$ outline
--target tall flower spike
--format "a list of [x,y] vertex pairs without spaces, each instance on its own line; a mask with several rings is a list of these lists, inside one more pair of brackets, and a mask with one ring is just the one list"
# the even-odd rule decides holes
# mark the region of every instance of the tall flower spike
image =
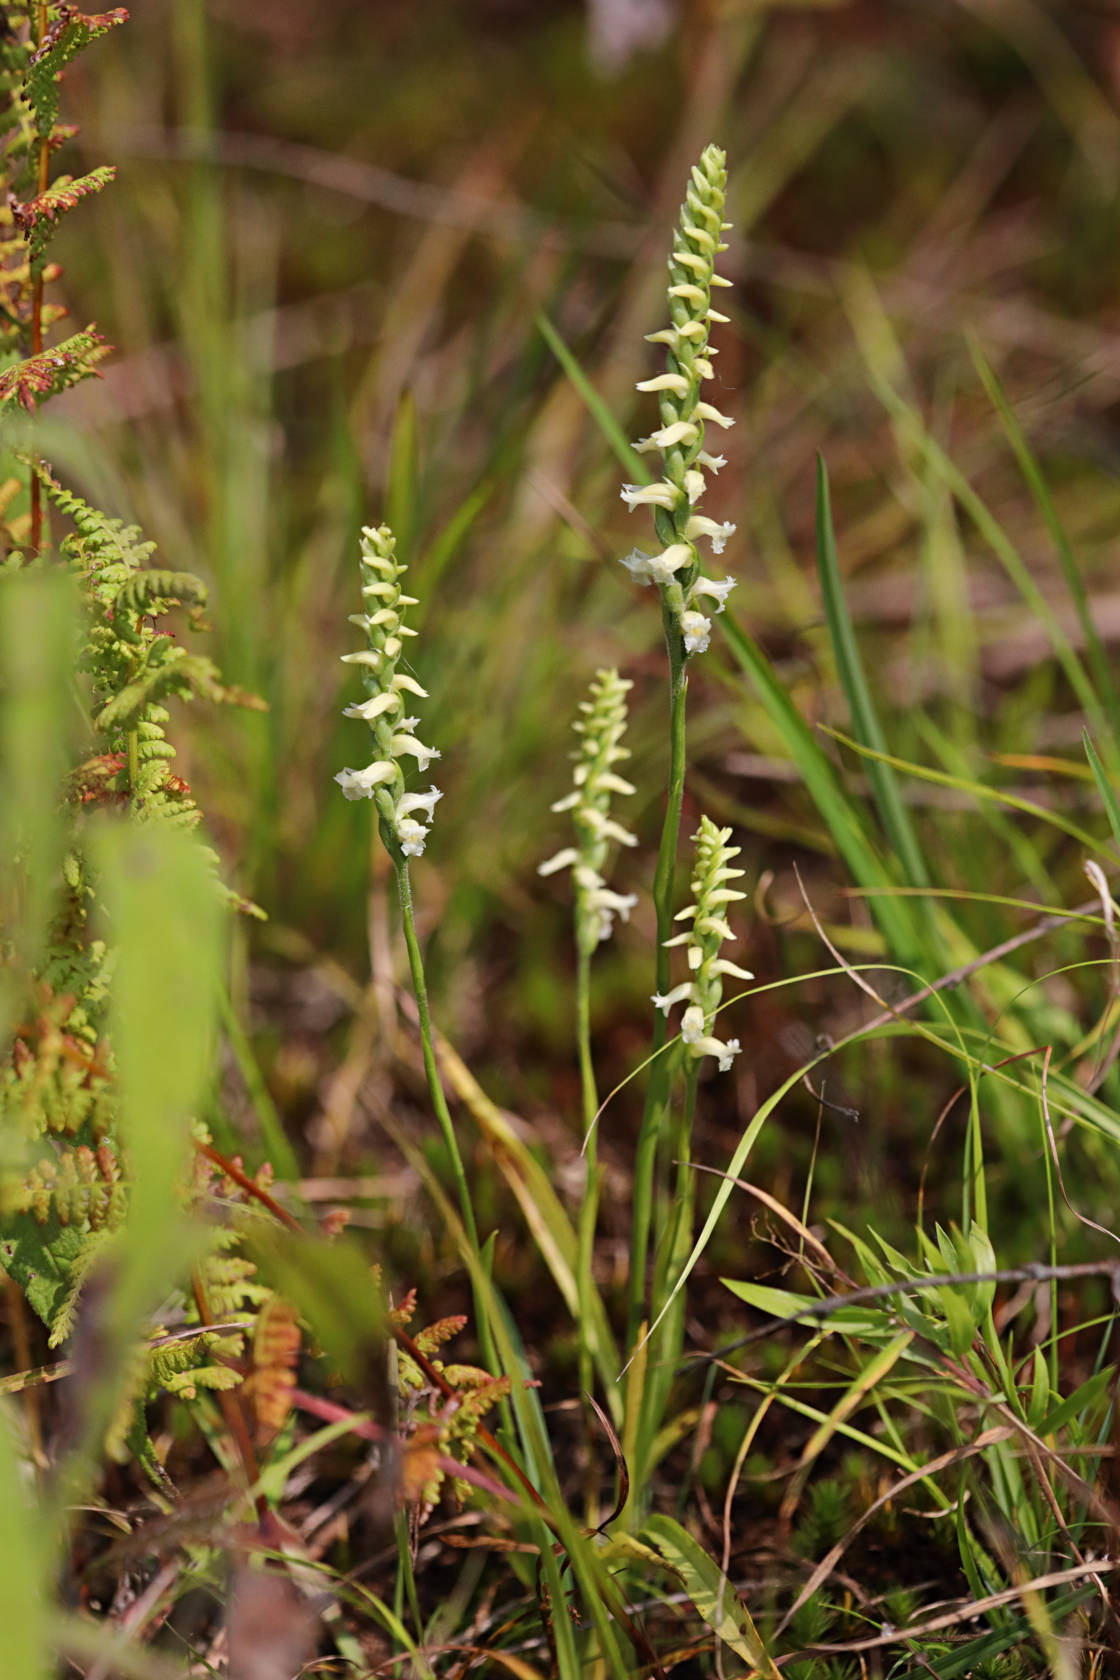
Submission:
[[706,596],[721,613],[734,580],[729,578],[716,587],[702,575],[696,542],[706,537],[718,556],[736,526],[716,522],[694,511],[706,487],[704,468],[716,473],[725,461],[703,449],[706,422],[726,429],[734,422],[700,397],[702,382],[713,378],[712,351],[708,342],[710,323],[728,320],[711,306],[711,289],[731,283],[714,273],[715,257],[726,248],[719,236],[730,225],[722,221],[726,187],[726,158],[722,150],[710,144],[692,171],[669,263],[670,326],[647,336],[650,341],[666,346],[667,371],[637,385],[637,389],[658,396],[661,426],[634,446],[639,453],[661,451],[663,478],[649,486],[624,485],[621,494],[629,509],[650,506],[661,551],[650,555],[636,549],[622,561],[638,583],[657,583],[681,637],[686,655],[702,652],[708,647],[711,623],[697,603]]
[[674,1003],[685,1002],[680,1032],[688,1054],[695,1059],[708,1055],[717,1057],[720,1071],[727,1071],[741,1047],[738,1039],[720,1040],[709,1033],[721,1003],[723,975],[749,981],[754,976],[718,954],[723,941],[734,938],[724,912],[728,905],[748,896],[727,884],[745,873],[730,865],[741,849],[727,845],[732,830],[719,829],[704,815],[694,839],[697,845],[694,874],[691,884],[694,902],[678,913],[676,920],[691,919],[692,927],[666,942],[668,946],[687,945],[687,959],[691,977],[663,996],[654,995],[652,1002],[667,1015]]
[[335,777],[347,799],[373,798],[383,822],[389,826],[405,856],[421,855],[441,792],[433,786],[428,793],[406,793],[401,758],[413,758],[421,772],[440,754],[414,737],[418,718],[403,715],[407,697],[427,698],[427,693],[413,677],[398,669],[405,639],[417,633],[403,625],[403,608],[417,603],[401,591],[400,580],[407,568],[395,560],[395,540],[388,526],[362,530],[360,562],[365,612],[350,615],[350,622],[366,632],[366,648],[342,656],[342,662],[360,667],[367,698],[344,709],[343,715],[367,722],[372,739],[372,761],[362,770],[345,769]]
[[611,934],[615,914],[627,921],[637,896],[617,894],[607,887],[602,873],[612,841],[627,846],[637,845],[637,839],[609,816],[612,794],[634,794],[634,786],[616,773],[613,767],[631,755],[620,743],[627,722],[626,694],[633,684],[612,669],[598,671],[590,687],[590,698],[579,705],[582,716],[572,725],[581,742],[574,754],[573,791],[552,805],[553,812],[572,811],[577,845],[567,847],[539,866],[538,874],[546,875],[571,866],[576,889],[576,931],[580,949],[588,954]]

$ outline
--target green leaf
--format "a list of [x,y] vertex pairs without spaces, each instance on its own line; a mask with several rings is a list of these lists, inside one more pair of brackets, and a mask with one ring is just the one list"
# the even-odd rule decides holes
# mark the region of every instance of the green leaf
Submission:
[[1067,1398],[1056,1405],[1045,1415],[1037,1426],[1037,1433],[1043,1437],[1057,1433],[1074,1419],[1082,1420],[1098,1403],[1115,1377],[1115,1367],[1109,1366],[1097,1372]]
[[779,1680],[779,1671],[766,1651],[748,1610],[713,1559],[680,1524],[668,1516],[655,1515],[647,1523],[644,1532],[682,1581],[698,1613],[720,1641],[727,1645],[747,1664],[769,1680]]
[[78,1224],[61,1225],[52,1206],[49,1218],[41,1225],[29,1211],[4,1216],[0,1244],[0,1259],[6,1271],[22,1288],[30,1305],[47,1327],[52,1327],[68,1296],[72,1269],[88,1236]]
[[935,1291],[935,1297],[945,1316],[948,1328],[950,1350],[959,1357],[967,1353],[973,1344],[975,1329],[972,1312],[962,1289],[956,1286],[948,1285]]
[[1051,1392],[1047,1362],[1040,1347],[1036,1347],[1033,1352],[1033,1363],[1032,1386],[1027,1412],[1027,1423],[1037,1433],[1043,1423],[1051,1397]]
[[886,1313],[872,1310],[859,1305],[840,1307],[824,1315],[819,1312],[822,1303],[819,1298],[801,1295],[754,1283],[722,1278],[721,1282],[734,1294],[756,1310],[769,1314],[780,1320],[791,1319],[803,1314],[800,1322],[824,1332],[841,1332],[853,1335],[881,1335],[898,1331]]

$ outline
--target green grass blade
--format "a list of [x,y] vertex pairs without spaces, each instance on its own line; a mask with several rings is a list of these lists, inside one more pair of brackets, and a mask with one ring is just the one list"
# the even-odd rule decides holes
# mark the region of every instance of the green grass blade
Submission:
[[624,470],[634,482],[649,484],[652,480],[650,470],[640,455],[635,452],[613,413],[596,391],[546,315],[539,311],[535,318],[538,329],[573,385],[586,404],[602,435],[613,451]]
[[[826,728],[825,732],[867,759],[886,758],[895,768],[919,779],[967,792],[981,800],[992,801],[1032,816],[1064,832],[1094,854],[1101,850],[1101,840],[1054,812],[1034,802],[972,780],[936,770],[875,751],[837,730]],[[1120,862],[1120,847],[1115,861]]]
[[[888,747],[871,694],[847,603],[839,568],[831,510],[828,474],[823,457],[817,456],[817,555],[824,610],[838,669],[851,712],[854,733],[867,746],[884,755]],[[921,849],[892,768],[884,761],[874,761],[868,772],[882,824],[909,886],[925,886],[931,883]]]
[[1087,729],[1083,731],[1083,744],[1110,826],[1116,845],[1117,853],[1120,854],[1120,806],[1117,802],[1116,795]]
[[1114,739],[1120,747],[1120,698],[1110,664],[1096,629],[1082,577],[1044,476],[1013,410],[1002,384],[985,355],[976,336],[969,332],[967,339],[972,359],[988,396],[995,408],[1024,478],[1051,536],[1085,640],[1086,655],[1101,704],[1111,722]]
[[[844,863],[859,886],[880,891],[896,884],[868,836],[862,818],[840,784],[837,774],[808,725],[803,720],[762,649],[727,610],[719,620],[732,653],[749,680],[763,707],[782,740],[822,818]],[[919,945],[913,918],[901,900],[884,897],[874,899],[874,917],[892,953],[903,962],[913,956]]]

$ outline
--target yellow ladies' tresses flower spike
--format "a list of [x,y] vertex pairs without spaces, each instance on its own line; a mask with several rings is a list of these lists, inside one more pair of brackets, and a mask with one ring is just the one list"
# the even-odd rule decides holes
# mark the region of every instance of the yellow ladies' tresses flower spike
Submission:
[[553,812],[572,811],[577,845],[566,847],[538,867],[538,873],[545,876],[570,866],[576,888],[576,933],[580,949],[588,954],[611,935],[615,914],[627,921],[637,896],[616,893],[607,887],[602,873],[612,841],[628,847],[636,845],[638,839],[608,815],[612,794],[634,794],[634,787],[612,768],[631,755],[621,743],[627,720],[626,695],[632,684],[611,668],[597,671],[588,699],[580,704],[581,717],[572,725],[581,742],[574,754],[573,791],[552,805]]
[[[440,753],[414,737],[419,718],[404,716],[405,696],[427,698],[426,692],[414,678],[396,669],[405,638],[417,634],[402,623],[404,608],[417,602],[401,592],[399,580],[407,569],[395,560],[395,539],[387,526],[362,530],[360,560],[363,598],[378,603],[374,612],[350,615],[350,621],[366,632],[367,647],[342,656],[342,662],[361,668],[367,698],[344,709],[343,715],[369,724],[373,748],[372,762],[363,769],[345,769],[334,777],[348,800],[372,798],[405,856],[421,856],[441,791],[433,786],[428,793],[406,793],[400,759],[413,757],[422,772]],[[419,811],[426,822],[416,820]]]
[[726,189],[726,159],[722,149],[710,144],[691,173],[669,264],[668,300],[672,325],[646,337],[667,348],[666,372],[638,383],[637,390],[658,396],[661,425],[633,446],[638,453],[661,452],[663,465],[662,479],[648,486],[625,484],[620,492],[629,509],[650,506],[662,551],[652,554],[636,549],[622,561],[637,583],[656,583],[680,635],[686,657],[707,649],[711,622],[697,609],[695,596],[707,596],[721,613],[734,579],[712,588],[701,572],[696,542],[701,536],[710,540],[713,553],[720,554],[736,526],[712,520],[694,511],[706,485],[704,471],[718,472],[725,460],[703,449],[705,424],[727,428],[734,422],[701,397],[701,385],[714,376],[708,339],[710,323],[728,320],[711,306],[712,288],[731,283],[714,272],[715,259],[725,248],[719,237],[729,225],[722,220]]

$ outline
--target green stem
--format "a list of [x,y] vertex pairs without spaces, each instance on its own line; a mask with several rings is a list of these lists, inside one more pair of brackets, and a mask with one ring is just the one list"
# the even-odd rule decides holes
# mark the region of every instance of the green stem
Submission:
[[[695,1111],[699,1061],[687,1060],[683,1101],[675,1137],[676,1181],[671,1216],[660,1245],[651,1295],[650,1321],[654,1323],[672,1293],[692,1250],[695,1198],[695,1175],[691,1167],[691,1140]],[[634,1461],[631,1469],[638,1498],[638,1512],[653,1469],[653,1447],[663,1422],[676,1368],[683,1348],[685,1315],[685,1294],[683,1290],[674,1295],[671,1306],[651,1340],[647,1382],[643,1386]]]
[[[416,1000],[425,1072],[430,1096],[443,1139],[450,1158],[464,1225],[472,1253],[489,1276],[489,1255],[482,1252],[463,1162],[442,1085],[435,1056],[423,961],[415,928],[408,863],[391,828],[383,819],[379,824],[382,838],[393,864],[397,885],[414,994]],[[472,1268],[472,1289],[478,1340],[483,1362],[493,1374],[500,1373],[484,1295],[473,1280]],[[503,1404],[502,1415],[508,1426],[508,1412]]]
[[[657,932],[656,985],[660,995],[670,990],[670,954],[665,945],[673,931],[673,890],[686,767],[686,657],[682,638],[674,617],[663,603],[663,617],[670,664],[670,770],[667,802],[653,885]],[[668,1034],[667,1016],[656,1010],[652,1042],[652,1064],[635,1158],[627,1345],[632,1348],[643,1320],[657,1153],[668,1109],[671,1071],[664,1049]]]
[[[593,1323],[594,1280],[593,1275],[594,1249],[601,1181],[601,1173],[597,1158],[597,1123],[598,1101],[590,1041],[590,952],[584,948],[579,931],[581,924],[577,906],[577,1042],[580,1068],[586,1177],[584,1197],[579,1216],[577,1244],[577,1280],[580,1389],[585,1393],[592,1393],[594,1388]],[[587,1517],[590,1526],[597,1520],[596,1503],[597,1473],[592,1432],[589,1426]]]
[[441,1082],[433,1046],[431,1023],[423,961],[416,932],[407,858],[403,855],[395,836],[382,821],[381,833],[394,868],[414,994],[416,999],[425,1073],[433,1107],[450,1159],[464,1224],[473,1253],[479,1254],[478,1233],[463,1162]]

